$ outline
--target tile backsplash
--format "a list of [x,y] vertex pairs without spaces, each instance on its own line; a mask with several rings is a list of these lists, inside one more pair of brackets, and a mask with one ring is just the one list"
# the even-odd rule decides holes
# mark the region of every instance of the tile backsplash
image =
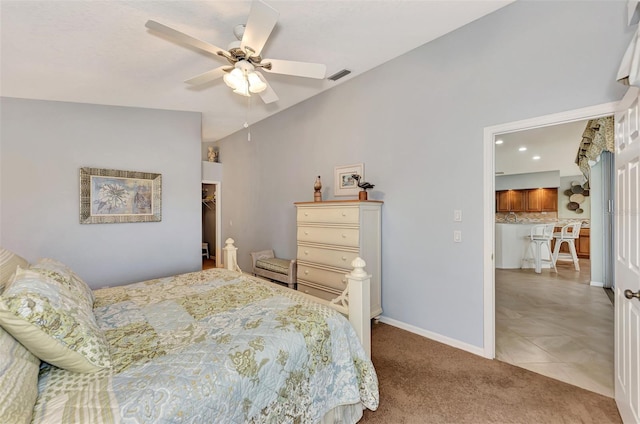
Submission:
[[[517,223],[521,224],[526,223],[536,224],[539,223],[543,224],[549,222],[556,222],[560,225],[568,224],[570,222],[579,221],[576,219],[564,219],[566,218],[558,219],[558,212],[520,212],[510,213],[496,212],[496,222]],[[590,219],[581,219],[582,227],[587,229],[590,225]]]
[[496,213],[496,222],[514,222],[515,219],[518,222],[526,222],[537,223],[554,222],[558,221],[558,212],[517,212],[515,213]]
[[[538,212],[519,212],[515,213],[495,213],[495,222],[500,223],[548,223],[557,222],[559,225],[563,225],[567,223],[576,221],[579,219],[559,219],[557,212],[548,212],[544,213]],[[581,219],[584,228],[588,227],[590,223],[590,219]]]

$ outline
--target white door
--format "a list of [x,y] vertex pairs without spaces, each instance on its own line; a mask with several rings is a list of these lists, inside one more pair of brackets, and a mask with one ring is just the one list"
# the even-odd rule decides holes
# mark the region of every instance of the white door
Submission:
[[640,423],[640,234],[640,90],[633,86],[627,93],[618,106],[615,116],[615,164],[616,174],[615,239],[615,397],[622,419],[626,423]]

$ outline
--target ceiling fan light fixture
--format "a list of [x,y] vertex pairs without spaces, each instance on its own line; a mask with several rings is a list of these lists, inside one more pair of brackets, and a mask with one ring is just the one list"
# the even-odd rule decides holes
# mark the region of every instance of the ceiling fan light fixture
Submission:
[[247,80],[243,80],[239,85],[238,87],[233,90],[234,93],[239,94],[246,97],[250,97],[249,88],[249,84]]
[[[262,59],[262,51],[278,21],[279,12],[262,0],[252,0],[251,8],[245,24],[236,25],[232,30],[236,40],[229,44],[227,49],[222,48],[191,36],[154,20],[148,20],[145,25],[149,30],[160,33],[178,43],[215,57],[225,59],[229,64],[225,66],[221,66],[186,80],[185,83],[192,85],[202,85],[223,78],[226,85],[230,87],[235,93],[248,97],[252,93],[259,93],[263,102],[267,104],[278,101],[278,97],[261,72],[255,72],[255,68],[275,74],[316,79],[324,79],[326,75],[326,66],[322,64],[274,59]],[[339,73],[341,77],[351,72],[345,69]],[[338,75],[331,77],[337,79]]]
[[230,72],[224,75],[223,79],[227,86],[235,90],[241,85],[245,82],[244,74],[240,69],[236,67]]
[[254,72],[250,72],[247,76],[249,87],[249,91],[253,93],[259,93],[263,91],[267,88],[267,84],[258,74]]

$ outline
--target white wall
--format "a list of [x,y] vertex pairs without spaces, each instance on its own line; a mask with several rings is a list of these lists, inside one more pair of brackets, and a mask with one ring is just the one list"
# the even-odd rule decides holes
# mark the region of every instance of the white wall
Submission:
[[223,167],[221,163],[204,161],[201,164],[201,170],[202,168],[201,175],[202,181],[222,181]]
[[[382,237],[383,249],[382,293],[384,316],[418,329],[477,348],[483,345],[483,202],[495,200],[483,198],[483,131],[485,127],[619,100],[626,88],[614,81],[618,64],[634,31],[625,25],[625,2],[517,2],[322,94],[252,126],[251,142],[243,130],[219,142],[221,161],[226,169],[222,226],[223,238],[232,237],[238,242],[240,267],[249,268],[249,251],[273,247],[280,256],[296,257],[294,201],[312,201],[314,177],[322,175],[324,200],[333,198],[333,166],[364,162],[366,180],[376,184],[369,198],[384,200]],[[453,223],[453,209],[463,209],[463,223]],[[453,243],[453,229],[462,230],[462,243]]]
[[[5,98],[1,98],[0,163],[0,245],[34,261],[41,257],[52,257],[70,266],[91,286],[117,285],[201,268],[201,172],[200,113],[195,113]],[[80,225],[79,220],[79,167],[90,167],[162,173],[162,222],[148,223],[104,224]]]
[[556,187],[560,187],[560,171],[549,171],[495,176],[495,190],[511,190],[545,188]]

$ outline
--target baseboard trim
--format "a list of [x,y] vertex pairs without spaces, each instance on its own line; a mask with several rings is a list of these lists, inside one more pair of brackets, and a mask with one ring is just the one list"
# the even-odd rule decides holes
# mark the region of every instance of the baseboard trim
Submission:
[[468,352],[480,356],[485,357],[485,352],[483,348],[468,344],[452,338],[417,327],[382,315],[379,320],[384,323],[410,332],[424,337]]
[[603,282],[591,281],[590,284],[590,286],[599,287],[603,287],[605,286]]

